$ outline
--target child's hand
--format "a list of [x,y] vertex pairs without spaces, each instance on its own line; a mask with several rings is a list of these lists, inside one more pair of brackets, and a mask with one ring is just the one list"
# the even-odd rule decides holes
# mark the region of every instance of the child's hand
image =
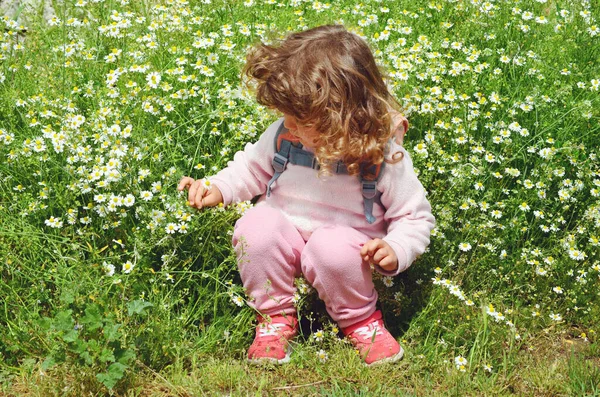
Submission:
[[395,271],[398,267],[398,259],[392,247],[385,241],[377,238],[369,241],[364,244],[360,252],[361,256],[365,262],[372,263],[378,265],[386,271]]
[[207,185],[206,181],[201,179],[199,180],[195,180],[190,177],[183,177],[178,185],[178,190],[181,191],[189,188],[188,199],[190,206],[200,209],[204,207],[213,207],[223,202],[223,196],[219,189],[215,186],[213,186],[209,189],[210,184]]

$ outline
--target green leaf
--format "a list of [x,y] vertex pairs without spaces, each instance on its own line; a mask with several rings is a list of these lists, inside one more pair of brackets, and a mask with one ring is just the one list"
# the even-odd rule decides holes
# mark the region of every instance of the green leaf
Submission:
[[65,332],[65,333],[62,338],[65,342],[74,342],[76,341],[78,337],[78,333],[75,329],[71,329],[70,331]]
[[52,319],[51,319],[47,317],[43,317],[39,319],[38,318],[37,323],[43,332],[49,332],[52,326]]
[[59,298],[60,302],[65,304],[68,305],[73,303],[75,299],[74,300],[74,296],[73,292],[68,289],[64,289],[66,290],[63,290]]
[[84,340],[79,338],[74,342],[74,346],[71,347],[71,351],[72,351],[81,355],[85,352],[87,352],[88,347],[88,343]]
[[123,378],[125,370],[127,366],[117,362],[110,365],[106,373],[101,373],[96,375],[96,378],[109,389],[113,388],[119,380]]
[[85,351],[80,354],[80,357],[84,360],[87,365],[92,365],[93,363],[93,358],[88,351]]
[[53,327],[59,331],[63,331],[67,332],[73,330],[74,326],[74,321],[72,317],[72,310],[64,310],[66,311],[61,311],[57,313],[53,321]]
[[111,375],[107,373],[100,373],[96,375],[97,380],[109,389],[112,389],[120,379],[121,378],[115,378]]
[[108,348],[104,348],[101,353],[99,357],[99,360],[103,362],[115,362],[115,357],[112,350]]
[[96,339],[92,339],[88,340],[88,350],[89,352],[95,354],[93,355],[97,355],[100,353],[101,349],[101,347],[99,343]]
[[151,302],[147,302],[143,300],[136,300],[127,304],[128,311],[128,315],[130,316],[135,313],[135,314],[139,314],[142,315],[146,314],[146,308],[154,306]]
[[119,339],[121,335],[121,331],[120,333],[119,330],[122,325],[120,324],[107,324],[103,329],[104,335],[107,341],[110,342],[115,341]]
[[21,362],[21,368],[31,370],[29,369],[33,369],[37,363],[37,360],[34,358],[30,357],[25,359]]
[[136,355],[134,351],[130,349],[129,349],[122,351],[117,361],[122,364],[127,365],[128,365],[130,361],[134,359]]
[[81,323],[86,325],[89,330],[95,330],[103,325],[102,319],[103,320],[102,314],[98,305],[94,304],[91,304],[86,307],[85,312],[85,316],[80,319]]
[[55,359],[51,356],[50,356],[46,358],[42,364],[41,367],[42,370],[45,371],[49,369],[56,364],[56,363]]
[[128,366],[117,362],[110,365],[109,368],[108,372],[112,374],[113,375],[117,375],[121,377],[124,375],[124,371],[128,368]]

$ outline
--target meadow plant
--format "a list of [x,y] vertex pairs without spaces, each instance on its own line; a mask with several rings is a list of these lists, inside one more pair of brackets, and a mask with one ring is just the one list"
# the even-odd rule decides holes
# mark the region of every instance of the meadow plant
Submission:
[[[277,0],[213,1],[68,0],[61,3],[55,18],[25,27],[5,16],[0,43],[0,298],[4,305],[0,318],[0,355],[6,368],[39,363],[45,372],[58,363],[75,364],[91,379],[113,389],[140,365],[158,370],[191,353],[241,357],[251,337],[254,314],[246,305],[230,244],[233,223],[252,203],[196,212],[175,189],[181,175],[208,176],[221,169],[244,144],[254,140],[278,115],[258,105],[239,77],[247,48],[259,40],[268,43],[293,32],[325,23],[341,23],[368,41],[411,125],[405,141],[438,220],[429,249],[408,271],[396,278],[380,277],[376,280],[387,325],[405,344],[451,371],[491,373],[501,366],[506,353],[527,345],[542,331],[562,332],[586,342],[595,340],[600,312],[600,170],[597,147],[600,137],[600,34],[598,9],[588,0],[443,0],[419,2]],[[314,329],[305,341],[321,362],[329,361],[328,348],[339,341],[337,328],[329,322],[306,282],[298,280],[298,312]]]

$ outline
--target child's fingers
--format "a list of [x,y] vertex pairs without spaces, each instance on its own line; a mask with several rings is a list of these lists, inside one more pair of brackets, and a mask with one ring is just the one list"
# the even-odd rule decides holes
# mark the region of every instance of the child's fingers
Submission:
[[369,256],[369,252],[371,251],[372,240],[370,240],[365,243],[364,244],[361,249],[360,252],[361,257],[364,259]]
[[198,208],[202,208],[202,198],[204,194],[204,186],[202,180],[195,180],[191,185],[189,189],[188,198],[190,205]]
[[377,250],[382,247],[383,240],[379,239],[372,239],[374,240],[370,240],[364,244],[360,252],[361,256],[365,261],[369,261],[369,257],[370,258],[372,259]]
[[378,248],[374,253],[372,256],[373,263],[380,264],[383,259],[389,256],[389,254],[388,250],[384,247],[378,247]]
[[198,188],[196,192],[195,201],[195,205],[198,209],[202,209],[204,206],[204,199],[208,191],[204,185],[203,181],[198,184],[200,185]]
[[212,207],[217,205],[224,201],[221,193],[219,189],[214,186],[209,190],[207,191],[206,192],[202,200],[202,206],[208,207]]
[[397,264],[397,259],[390,255],[389,255],[385,257],[378,263],[379,266],[385,270],[393,270],[397,269],[398,265]]
[[189,205],[198,209],[201,209],[206,206],[210,207],[215,206],[222,202],[223,202],[223,196],[218,188],[208,189],[206,187],[205,180],[195,180],[189,177],[183,177],[179,184],[178,188],[180,191],[188,187],[188,199]]
[[388,243],[380,239],[373,239],[364,244],[361,250],[361,256],[365,262],[373,263],[383,268],[383,269],[391,271],[397,269],[398,265],[396,255]]
[[189,187],[194,181],[194,179],[190,177],[183,177],[179,183],[177,188],[180,192],[181,191],[184,189]]

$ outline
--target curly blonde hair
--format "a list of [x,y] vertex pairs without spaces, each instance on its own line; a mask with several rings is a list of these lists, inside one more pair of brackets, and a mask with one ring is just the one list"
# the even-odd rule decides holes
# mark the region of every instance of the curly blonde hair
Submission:
[[320,134],[315,144],[315,155],[321,166],[321,173],[328,174],[332,165],[339,160],[345,162],[349,175],[356,175],[374,165],[378,165],[385,161],[395,163],[402,159],[400,151],[386,159],[390,139],[394,136],[400,107],[385,85],[381,72],[367,43],[357,35],[348,31],[342,25],[324,25],[305,31],[293,33],[275,45],[258,44],[248,52],[242,74],[256,81],[256,96],[258,103],[296,118],[297,122],[308,128],[314,127]]

